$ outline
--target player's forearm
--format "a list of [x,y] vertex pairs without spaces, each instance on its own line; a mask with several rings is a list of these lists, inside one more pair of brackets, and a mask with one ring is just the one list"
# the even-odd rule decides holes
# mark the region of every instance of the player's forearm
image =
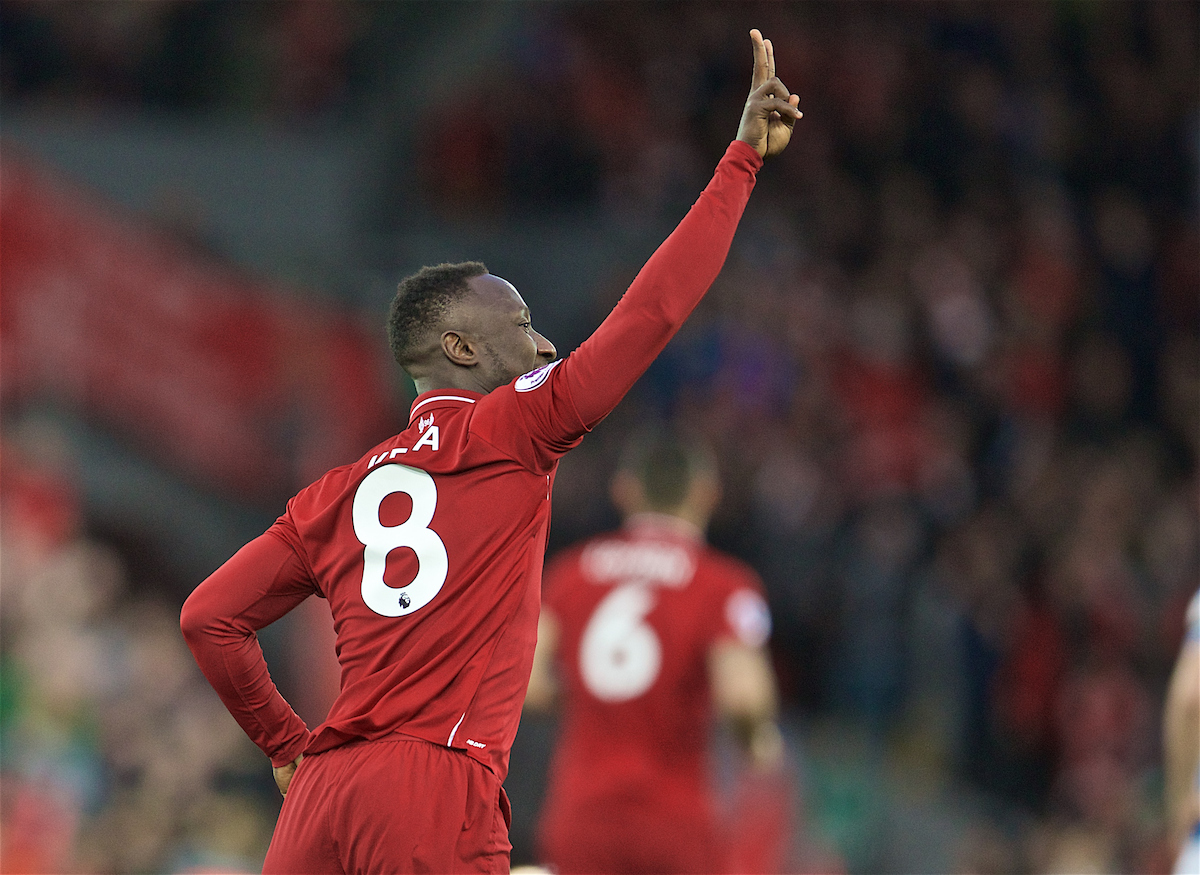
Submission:
[[610,412],[677,332],[720,273],[763,159],[746,144],[735,140],[727,150],[708,186],[683,220],[646,263],[617,306],[594,333],[570,358],[569,378],[572,397],[582,419],[590,428]]
[[277,765],[291,762],[305,749],[309,736],[308,728],[280,694],[271,679],[256,636],[232,631],[216,620],[205,621],[185,613],[182,626],[185,638],[202,672],[236,721],[251,740]]
[[784,751],[783,735],[776,719],[763,715],[742,715],[728,719],[727,723],[732,737],[742,751],[749,763],[756,769],[769,770],[779,767],[783,761]]
[[272,536],[263,536],[248,544],[206,580],[188,598],[181,613],[181,629],[199,667],[234,718],[255,744],[278,766],[296,759],[308,742],[309,732],[303,721],[281,695],[272,680],[255,631],[276,620],[306,597],[304,589],[294,584],[296,559],[288,547]]
[[709,653],[709,669],[714,709],[729,728],[733,737],[753,764],[761,769],[777,766],[783,753],[782,737],[778,724],[779,699],[777,685],[765,648],[732,641],[724,641],[714,646]]

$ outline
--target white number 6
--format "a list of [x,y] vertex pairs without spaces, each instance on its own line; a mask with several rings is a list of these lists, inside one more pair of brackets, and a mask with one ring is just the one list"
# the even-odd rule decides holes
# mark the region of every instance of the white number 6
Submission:
[[580,644],[580,669],[583,682],[596,697],[604,701],[619,702],[633,699],[647,691],[657,678],[661,665],[661,643],[653,627],[646,622],[646,617],[654,607],[655,596],[646,585],[635,583],[626,583],[616,588],[600,602],[588,623]]
[[[448,558],[444,543],[436,533],[428,527],[435,509],[438,494],[432,477],[426,471],[398,464],[388,464],[377,468],[365,477],[355,494],[352,515],[355,534],[365,548],[361,591],[364,602],[373,611],[384,616],[399,617],[416,611],[428,604],[442,588],[448,572]],[[408,547],[416,554],[418,569],[413,581],[404,587],[391,587],[383,580],[387,556],[393,549]],[[396,492],[406,493],[412,500],[412,515],[403,523],[394,527],[380,524],[379,513],[384,498]]]

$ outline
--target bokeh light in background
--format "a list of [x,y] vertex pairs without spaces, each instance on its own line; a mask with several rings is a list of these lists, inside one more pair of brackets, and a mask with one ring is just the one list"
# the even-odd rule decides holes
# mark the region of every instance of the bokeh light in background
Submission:
[[[267,765],[202,681],[177,633],[177,609],[196,582],[271,522],[295,489],[390,434],[412,393],[387,360],[381,321],[395,280],[425,263],[476,257],[516,284],[561,352],[582,341],[701,188],[735,129],[749,78],[748,28],[757,26],[776,43],[782,77],[807,113],[791,149],[765,169],[722,278],[685,329],[614,415],[562,464],[551,549],[614,523],[604,486],[624,430],[642,417],[676,418],[720,447],[727,497],[711,536],[763,572],[777,623],[774,647],[801,792],[796,870],[832,864],[850,872],[1165,872],[1158,733],[1163,686],[1182,633],[1182,608],[1200,581],[1200,252],[1199,4],[1192,2],[633,3],[33,2],[0,3],[1,407],[0,864],[5,872],[254,871],[279,807]],[[320,720],[333,682],[318,603],[261,636],[280,685],[310,723]],[[529,722],[513,751],[514,863],[526,863],[547,726]]]

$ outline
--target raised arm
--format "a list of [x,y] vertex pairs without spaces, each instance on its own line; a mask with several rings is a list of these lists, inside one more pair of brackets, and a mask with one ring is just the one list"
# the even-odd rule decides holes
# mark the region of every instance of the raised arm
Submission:
[[789,143],[795,121],[801,117],[797,96],[790,94],[774,73],[773,46],[756,30],[751,31],[755,71],[735,141],[729,146],[712,179],[688,214],[648,261],[616,307],[594,334],[575,351],[561,369],[580,419],[590,429],[609,413],[666,345],[705,294],[721,270],[763,159],[780,153]]

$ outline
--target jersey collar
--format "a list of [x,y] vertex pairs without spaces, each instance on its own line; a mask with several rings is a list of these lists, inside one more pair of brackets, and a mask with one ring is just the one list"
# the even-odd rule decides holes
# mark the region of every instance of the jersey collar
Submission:
[[426,413],[430,410],[453,406],[458,407],[474,404],[485,395],[474,391],[458,389],[438,389],[429,391],[418,396],[414,401],[410,409],[409,426],[420,415]]

